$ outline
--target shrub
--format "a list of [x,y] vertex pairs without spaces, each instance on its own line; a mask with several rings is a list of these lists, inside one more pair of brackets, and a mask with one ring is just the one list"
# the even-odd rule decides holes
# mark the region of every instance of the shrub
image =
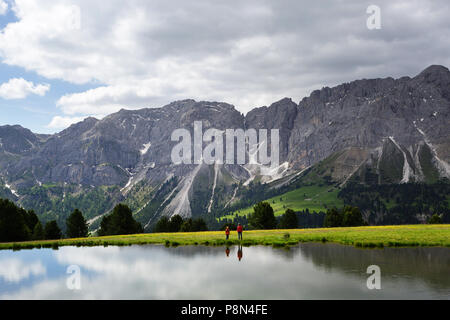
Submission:
[[429,218],[428,223],[429,224],[441,224],[443,223],[442,220],[441,216],[437,214],[434,214]]

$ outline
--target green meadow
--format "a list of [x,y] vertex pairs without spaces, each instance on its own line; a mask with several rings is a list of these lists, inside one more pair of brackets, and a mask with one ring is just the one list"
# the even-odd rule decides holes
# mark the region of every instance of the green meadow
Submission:
[[[275,216],[283,215],[287,208],[291,209],[295,211],[302,211],[307,209],[311,212],[315,211],[317,212],[322,211],[326,212],[327,208],[344,206],[342,200],[337,197],[339,190],[331,186],[322,186],[315,185],[311,186],[305,186],[271,198],[266,200],[273,207]],[[232,219],[236,216],[247,216],[253,212],[253,206],[250,206],[236,211],[228,215],[223,216],[219,219]]]
[[225,240],[225,235],[223,231],[196,232],[186,233],[156,233],[95,237],[72,239],[49,240],[9,243],[0,243],[0,249],[10,249],[14,250],[40,248],[50,248],[57,249],[62,246],[107,246],[111,245],[120,246],[156,244],[169,246],[190,245],[203,245],[220,246],[241,244],[245,246],[258,245],[267,245],[277,247],[288,247],[303,242],[328,242],[354,246],[364,248],[373,248],[411,246],[433,246],[450,247],[450,225],[403,225],[399,226],[380,226],[337,228],[297,229],[251,230],[244,232],[242,241],[238,241],[236,232],[232,231],[229,241]]

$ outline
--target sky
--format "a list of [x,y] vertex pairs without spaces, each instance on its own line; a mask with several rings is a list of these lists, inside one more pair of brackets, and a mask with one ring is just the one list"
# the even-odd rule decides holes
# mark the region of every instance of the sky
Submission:
[[[162,106],[176,100],[189,99],[228,102],[244,114],[253,108],[268,105],[285,97],[291,97],[296,103],[316,89],[364,78],[415,76],[431,64],[450,65],[450,0],[338,0],[332,1],[276,0],[198,0],[194,1],[176,0],[58,0],[0,0],[0,125],[19,124],[37,133],[55,133],[89,116],[100,118],[119,110]],[[368,20],[374,22],[374,12],[366,9],[374,5],[379,9],[378,28],[368,28]]]

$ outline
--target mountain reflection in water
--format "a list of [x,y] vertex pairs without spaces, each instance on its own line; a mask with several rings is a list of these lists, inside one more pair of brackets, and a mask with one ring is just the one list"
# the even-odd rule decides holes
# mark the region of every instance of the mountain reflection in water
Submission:
[[[287,250],[261,246],[247,247],[238,246],[222,247],[189,246],[173,248],[158,246],[104,247],[63,247],[56,251],[48,249],[17,251],[0,251],[0,299],[348,299],[450,299],[450,248],[392,248],[365,250],[343,245],[308,243]],[[369,265],[379,265],[381,272],[381,290],[369,290],[365,284],[369,276],[366,272]],[[78,265],[81,271],[81,290],[69,290],[65,282],[72,275],[65,273],[70,265]]]

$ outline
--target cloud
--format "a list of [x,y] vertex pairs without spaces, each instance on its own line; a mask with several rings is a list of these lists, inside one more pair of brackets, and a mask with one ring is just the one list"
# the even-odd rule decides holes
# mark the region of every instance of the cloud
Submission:
[[[337,277],[327,273],[318,278],[314,265],[298,253],[286,264],[285,255],[276,252],[270,248],[260,247],[244,248],[244,259],[239,262],[237,258],[237,247],[231,249],[230,257],[226,259],[224,248],[202,248],[196,251],[186,247],[173,250],[158,246],[146,247],[133,246],[124,250],[111,246],[107,248],[92,247],[83,249],[67,247],[62,248],[53,254],[53,258],[61,266],[78,265],[81,271],[81,290],[68,290],[66,284],[67,276],[51,275],[32,284],[22,286],[15,290],[0,295],[0,299],[134,299],[244,299],[252,295],[257,298],[275,299],[292,298],[305,298],[326,284],[332,287],[346,288],[356,296],[359,294],[359,278],[347,273],[344,277]],[[295,274],[296,277],[280,277],[280,274]],[[303,286],[307,289],[298,291]]]
[[9,100],[16,99],[22,99],[27,97],[28,95],[33,94],[41,96],[44,96],[49,89],[50,91],[50,84],[35,84],[22,78],[13,78],[7,82],[0,85],[0,98]]
[[5,15],[8,10],[8,5],[4,0],[0,0],[0,15]]
[[46,274],[46,269],[40,261],[30,263],[26,263],[19,259],[11,258],[0,260],[0,265],[2,266],[0,269],[0,278],[2,278],[8,282],[19,282],[25,279],[28,279],[32,275],[37,276]]
[[54,129],[62,129],[66,128],[75,123],[82,121],[86,118],[86,116],[80,117],[72,117],[58,116],[54,116],[51,121],[47,126],[47,128]]
[[267,105],[286,96],[298,101],[315,89],[361,78],[413,76],[431,64],[450,65],[450,25],[448,21],[448,0],[425,1],[415,0],[380,0],[376,3],[381,9],[382,26],[381,30],[367,30],[367,4],[357,0],[333,2],[326,5],[309,1],[288,0],[272,1],[267,0],[223,1],[200,0],[193,2],[178,0],[169,1],[157,0],[153,1],[135,0],[126,2],[115,0],[100,3],[88,0],[64,0],[56,2],[52,0],[16,0],[12,8],[18,20],[8,24],[0,34],[0,56],[4,63],[25,68],[50,79],[58,79],[78,84],[91,84],[95,89],[63,95],[57,103],[63,113],[71,117],[92,114],[105,114],[124,108],[157,107],[178,99],[214,100],[232,103],[241,111],[245,112],[256,106]]
[[153,90],[151,86],[125,84],[127,85],[118,85],[104,86],[89,90],[84,92],[72,94],[67,94],[61,97],[57,102],[57,106],[59,106],[65,114],[71,115],[78,114],[89,114],[93,110],[104,114],[108,114],[119,110],[126,107],[130,109],[135,108],[141,108],[158,95],[158,93]]

